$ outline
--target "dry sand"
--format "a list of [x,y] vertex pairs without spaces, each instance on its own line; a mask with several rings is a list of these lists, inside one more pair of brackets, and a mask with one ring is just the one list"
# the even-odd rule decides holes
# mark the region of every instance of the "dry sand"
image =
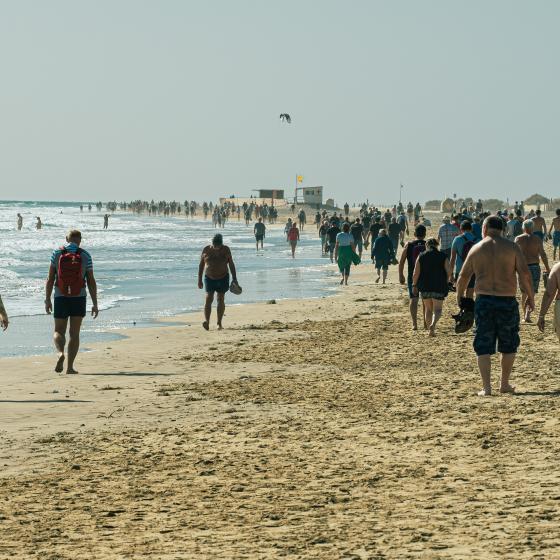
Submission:
[[1,455],[0,500],[0,557],[54,559],[321,558],[373,559],[392,558],[560,558],[560,454],[558,341],[550,330],[542,336],[533,325],[522,325],[522,346],[512,379],[519,393],[485,399],[474,396],[479,386],[471,335],[453,335],[450,314],[456,310],[450,297],[436,340],[410,330],[405,292],[397,283],[394,269],[388,286],[374,285],[370,265],[362,265],[349,286],[330,298],[228,307],[224,332],[203,332],[200,315],[183,317],[176,327],[132,331],[128,340],[102,345],[77,360],[81,375],[69,377],[52,373],[53,357],[0,360]]

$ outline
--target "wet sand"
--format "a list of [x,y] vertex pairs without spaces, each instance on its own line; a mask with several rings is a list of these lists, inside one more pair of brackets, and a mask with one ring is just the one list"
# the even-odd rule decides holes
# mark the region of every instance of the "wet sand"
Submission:
[[[512,379],[518,394],[478,398],[479,381],[471,335],[453,335],[453,296],[447,301],[436,339],[410,329],[405,290],[396,284],[395,268],[386,287],[375,285],[369,263],[351,277],[351,285],[330,298],[228,307],[224,331],[202,331],[200,315],[183,317],[176,327],[133,331],[130,339],[101,346],[78,357],[79,376],[55,375],[53,357],[0,360],[1,455],[0,500],[0,557],[53,559],[314,558],[382,559],[387,558],[560,558],[560,447],[558,342],[551,328],[542,336],[534,325],[522,325],[522,346]],[[494,361],[493,386],[498,383],[498,363]]]

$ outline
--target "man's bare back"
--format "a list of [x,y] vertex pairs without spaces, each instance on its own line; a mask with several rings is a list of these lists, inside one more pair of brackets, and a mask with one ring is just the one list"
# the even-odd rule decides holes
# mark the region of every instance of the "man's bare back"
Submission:
[[474,273],[476,277],[476,295],[508,296],[515,297],[517,292],[517,274],[525,274],[528,278],[529,273],[525,259],[519,247],[514,243],[501,236],[488,236],[471,249],[461,271],[461,275],[470,278]]
[[534,264],[538,264],[541,256],[544,254],[544,249],[542,240],[536,235],[524,233],[515,238],[515,242],[521,250],[528,265]]
[[541,216],[536,216],[532,218],[532,219],[534,226],[534,232],[541,232],[546,235],[546,223],[543,217]]
[[552,220],[552,224],[554,231],[560,231],[560,216],[557,216]]

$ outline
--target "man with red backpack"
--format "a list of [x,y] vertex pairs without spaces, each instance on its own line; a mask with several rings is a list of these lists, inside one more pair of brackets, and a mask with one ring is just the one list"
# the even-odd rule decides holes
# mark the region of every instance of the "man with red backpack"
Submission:
[[421,224],[416,226],[414,231],[415,239],[409,242],[404,246],[399,263],[399,280],[401,284],[405,285],[404,267],[406,262],[408,266],[407,283],[410,302],[409,307],[413,325],[413,330],[417,330],[418,298],[418,293],[414,293],[413,284],[413,275],[416,262],[420,254],[425,251],[426,247],[425,239],[426,233],[426,227]]
[[[470,221],[466,220],[461,223],[460,228],[461,234],[454,238],[451,248],[450,274],[455,276],[449,278],[450,282],[456,281],[461,271],[463,264],[467,257],[470,251],[477,241],[472,231],[472,225]],[[475,283],[475,278],[473,274],[468,283],[466,293],[466,298],[473,298]]]
[[[67,235],[65,245],[53,252],[46,286],[45,311],[49,314],[53,313],[55,322],[54,333],[54,344],[59,354],[55,370],[58,374],[63,371],[65,358],[66,332],[69,324],[69,328],[67,374],[78,374],[73,366],[79,348],[81,323],[86,314],[86,284],[92,300],[91,314],[95,319],[98,315],[97,298],[97,288],[93,273],[93,265],[91,256],[88,252],[80,248],[81,238],[81,232],[77,230],[71,230]],[[51,298],[54,287],[54,311]]]

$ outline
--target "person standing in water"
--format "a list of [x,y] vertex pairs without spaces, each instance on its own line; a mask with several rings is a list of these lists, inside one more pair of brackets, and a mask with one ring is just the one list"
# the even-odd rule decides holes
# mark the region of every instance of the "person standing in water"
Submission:
[[259,246],[259,242],[262,250],[264,248],[263,243],[266,232],[266,227],[261,216],[260,216],[254,226],[254,233],[256,241],[256,248],[258,252]]
[[106,213],[104,216],[104,224],[103,229],[108,229],[109,217],[108,213],[107,215]]
[[37,230],[41,230],[42,228],[42,222],[40,217],[36,217],[37,222],[36,223],[36,228]]
[[201,256],[198,273],[198,285],[199,289],[205,288],[206,294],[203,328],[208,330],[215,293],[217,298],[217,321],[218,331],[223,329],[222,321],[225,310],[225,293],[230,289],[230,272],[232,279],[232,283],[237,284],[237,279],[236,270],[229,247],[223,244],[223,238],[221,234],[216,234],[212,240],[212,244],[204,247]]
[[17,227],[18,231],[21,231],[23,226],[23,219],[20,213],[18,213],[17,216]]
[[295,258],[295,252],[297,245],[300,238],[299,234],[299,230],[295,221],[292,224],[292,225],[287,234],[287,238],[289,243],[290,243],[292,258]]

